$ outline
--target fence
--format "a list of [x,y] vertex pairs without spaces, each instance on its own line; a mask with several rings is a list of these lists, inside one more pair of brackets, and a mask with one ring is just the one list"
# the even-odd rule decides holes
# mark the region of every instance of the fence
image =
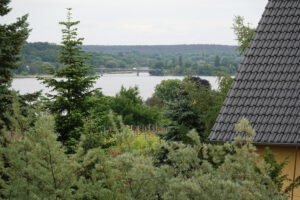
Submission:
[[156,125],[158,124],[152,125],[153,124],[149,125],[151,124],[147,125],[143,125],[135,126],[131,125],[130,128],[132,131],[140,133],[140,132],[147,133],[167,133],[167,129],[163,127]]

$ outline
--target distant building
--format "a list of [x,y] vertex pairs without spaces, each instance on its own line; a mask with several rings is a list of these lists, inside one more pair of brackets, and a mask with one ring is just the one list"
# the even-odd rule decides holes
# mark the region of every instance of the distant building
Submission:
[[[229,93],[211,133],[208,140],[215,142],[228,142],[233,140],[237,135],[234,131],[234,126],[242,117],[246,117],[254,128],[257,134],[254,139],[254,144],[257,146],[259,154],[263,152],[265,147],[269,146],[273,152],[277,154],[277,160],[283,160],[285,156],[290,156],[288,165],[285,170],[288,175],[292,179],[300,175],[300,71],[300,0],[269,0],[262,18],[259,23],[256,32],[241,64],[233,85]],[[300,200],[300,190],[299,188],[291,193],[293,200]]]

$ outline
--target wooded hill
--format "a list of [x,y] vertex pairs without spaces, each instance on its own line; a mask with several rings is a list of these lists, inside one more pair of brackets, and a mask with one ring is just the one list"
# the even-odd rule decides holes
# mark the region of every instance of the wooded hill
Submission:
[[[92,56],[87,63],[94,66],[97,68],[121,68],[128,69],[145,67],[157,70],[157,71],[151,75],[213,75],[218,72],[225,72],[232,75],[235,73],[241,59],[236,49],[236,46],[216,45],[164,45],[142,46],[113,46],[91,45],[83,46],[83,49]],[[14,72],[17,74],[46,74],[42,67],[46,65],[51,65],[57,68],[60,67],[57,61],[58,57],[59,45],[43,42],[37,42],[35,43],[27,43],[23,50],[23,60],[20,68]]]
[[191,45],[136,45],[117,45],[113,46],[97,45],[87,45],[83,47],[85,50],[90,52],[105,53],[113,54],[118,53],[129,53],[146,54],[150,54],[154,55],[159,54],[187,54],[194,53],[207,54],[211,55],[214,54],[222,55],[237,54],[237,46],[219,45],[197,44],[193,44]]

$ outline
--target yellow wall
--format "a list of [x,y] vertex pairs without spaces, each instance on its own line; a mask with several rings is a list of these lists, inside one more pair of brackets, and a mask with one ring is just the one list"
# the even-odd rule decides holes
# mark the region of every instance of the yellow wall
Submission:
[[[298,151],[295,146],[268,146],[272,151],[272,152],[276,154],[276,157],[278,161],[283,161],[286,156],[290,156],[288,160],[289,162],[286,166],[283,172],[284,174],[288,174],[289,178],[292,179],[293,179],[294,175],[294,171],[296,172],[295,175],[295,177],[300,176],[300,147],[298,147]],[[292,200],[300,200],[300,187],[299,187],[295,189],[293,194],[293,198],[289,198]],[[257,152],[260,154],[258,155],[262,155],[266,146],[257,146]],[[297,154],[296,170],[294,170],[295,168],[295,158]]]

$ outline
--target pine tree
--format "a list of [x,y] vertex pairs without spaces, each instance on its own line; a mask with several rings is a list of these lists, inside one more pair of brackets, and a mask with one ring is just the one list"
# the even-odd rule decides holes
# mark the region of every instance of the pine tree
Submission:
[[[0,121],[2,121],[0,128],[2,128],[4,124],[2,122],[7,123],[7,121],[3,115],[9,109],[12,102],[12,95],[9,89],[12,79],[12,70],[18,68],[21,60],[20,52],[23,45],[28,36],[29,32],[27,20],[28,15],[25,15],[20,18],[18,18],[16,22],[9,24],[0,24]],[[11,10],[8,5],[10,2],[10,0],[0,0],[0,14],[1,18],[9,13]]]
[[80,134],[76,129],[83,126],[83,118],[87,116],[90,105],[89,106],[88,99],[92,93],[91,89],[97,76],[88,76],[93,68],[85,63],[89,57],[82,49],[82,44],[83,38],[77,38],[77,30],[74,26],[78,25],[80,21],[72,21],[71,9],[68,9],[67,20],[68,21],[59,23],[65,27],[62,31],[63,35],[62,40],[62,44],[60,52],[59,61],[64,67],[55,70],[52,66],[47,68],[49,74],[53,75],[53,78],[41,78],[44,84],[53,89],[55,93],[54,95],[49,95],[52,101],[50,103],[50,109],[56,117],[56,129],[59,134],[58,139],[63,142],[64,145],[68,146],[68,151],[73,153],[75,146],[80,138]]
[[0,150],[1,155],[0,164],[1,174],[5,174],[6,180],[1,179],[0,186],[0,197],[3,199],[14,199],[18,200],[27,199],[71,199],[74,184],[76,180],[74,170],[76,166],[74,162],[65,154],[61,144],[57,140],[56,134],[54,132],[54,121],[51,116],[45,115],[40,115],[38,120],[32,130],[28,132],[20,132],[13,135],[9,133],[2,137],[2,141],[5,141],[5,145],[1,145]]

